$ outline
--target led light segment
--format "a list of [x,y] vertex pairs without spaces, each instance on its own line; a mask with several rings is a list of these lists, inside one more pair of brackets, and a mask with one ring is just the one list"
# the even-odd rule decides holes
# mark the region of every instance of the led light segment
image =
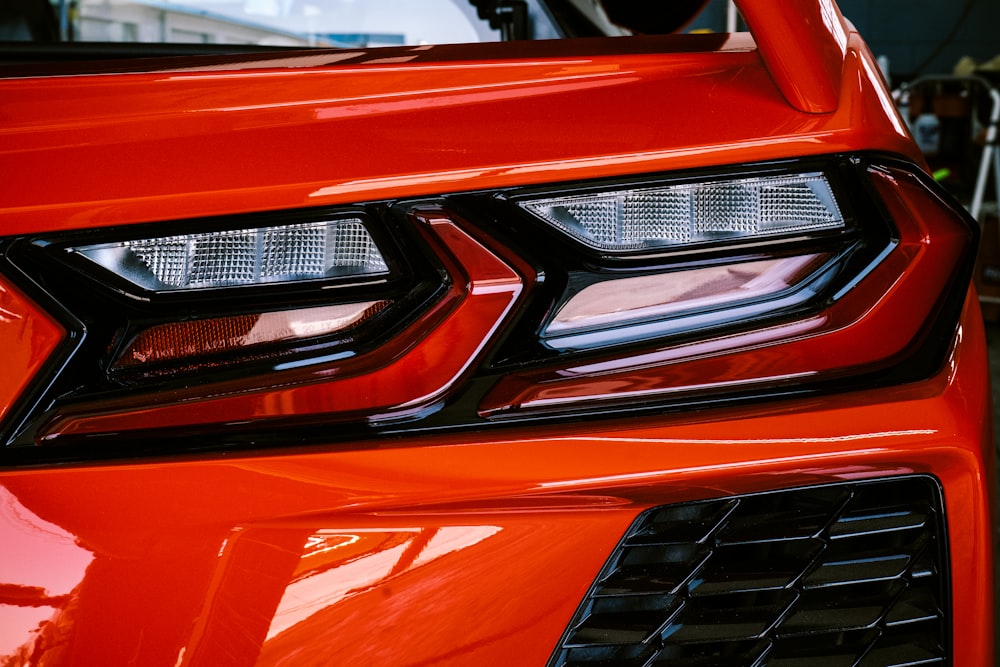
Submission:
[[140,367],[149,364],[180,361],[197,358],[209,354],[246,350],[254,346],[344,332],[357,326],[383,310],[390,303],[384,300],[283,311],[166,323],[140,332],[129,344],[113,365],[112,370]]
[[623,251],[691,244],[716,240],[759,238],[795,232],[843,228],[845,222],[827,181],[821,172],[798,175],[746,178],[736,180],[681,184],[647,189],[624,190],[590,195],[574,195],[521,202],[523,208],[590,247],[601,250]]
[[829,256],[823,253],[753,261],[659,274],[604,281],[584,288],[563,305],[545,329],[546,335],[665,317],[681,312],[720,307],[735,303],[765,298],[781,293],[809,277]]
[[384,258],[362,220],[353,218],[291,225],[220,231],[125,241],[72,248],[76,252],[139,287],[152,291],[168,291],[288,282],[337,277],[359,277],[380,275],[389,272]]
[[607,280],[588,286],[571,296],[559,309],[543,330],[542,339],[546,346],[557,350],[588,349],[694,331],[704,332],[714,327],[761,317],[787,309],[799,307],[813,299],[828,282],[832,273],[826,269],[831,256],[828,252],[796,256],[756,260],[663,273]]

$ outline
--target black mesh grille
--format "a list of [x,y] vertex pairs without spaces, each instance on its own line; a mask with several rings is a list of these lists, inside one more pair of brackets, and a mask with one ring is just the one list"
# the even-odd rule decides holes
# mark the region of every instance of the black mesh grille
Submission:
[[803,488],[660,507],[641,514],[605,566],[549,662],[550,666],[736,667],[942,665],[948,663],[948,603],[944,521],[939,484],[930,477],[916,476]]

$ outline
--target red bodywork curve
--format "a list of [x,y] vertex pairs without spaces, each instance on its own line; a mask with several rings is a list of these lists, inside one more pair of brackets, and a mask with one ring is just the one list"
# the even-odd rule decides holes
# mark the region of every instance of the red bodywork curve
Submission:
[[714,410],[665,418],[506,432],[500,438],[470,435],[409,438],[375,449],[328,451],[4,472],[0,477],[0,543],[16,546],[19,559],[4,558],[0,579],[44,589],[51,598],[47,606],[3,606],[6,632],[20,629],[28,653],[62,664],[287,664],[427,665],[543,664],[610,550],[638,512],[652,505],[792,486],[919,472],[934,473],[944,484],[951,552],[955,665],[981,665],[992,650],[990,513],[993,472],[981,446],[989,414],[983,338],[976,303],[971,300],[962,321],[961,344],[938,377],[904,387],[775,404],[766,409]]
[[468,46],[460,53],[483,60],[421,62],[429,51],[409,50],[410,62],[388,65],[363,64],[228,72],[202,71],[0,80],[0,99],[4,100],[4,123],[0,131],[0,169],[9,179],[0,195],[0,226],[9,234],[76,229],[181,218],[320,205],[731,164],[859,150],[883,151],[922,161],[897,115],[872,58],[857,35],[850,35],[837,111],[823,115],[796,111],[785,102],[748,36],[731,36],[719,52],[671,52],[674,37],[637,38],[648,53],[579,56],[580,44],[549,45],[544,59],[499,59],[496,45]]
[[0,421],[4,418],[63,340],[67,332],[48,314],[39,308],[18,289],[5,280],[0,279],[0,350],[4,351],[3,380],[0,384]]

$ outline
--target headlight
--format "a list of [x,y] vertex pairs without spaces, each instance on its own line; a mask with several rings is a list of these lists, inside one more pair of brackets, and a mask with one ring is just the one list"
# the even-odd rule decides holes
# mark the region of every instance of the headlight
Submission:
[[684,173],[445,195],[427,199],[175,222],[0,240],[4,275],[55,318],[66,334],[5,421],[5,441],[18,445],[104,441],[176,447],[176,442],[261,443],[280,430],[282,442],[330,441],[332,422],[339,437],[363,440],[374,430],[479,428],[504,421],[668,409],[908,381],[927,377],[939,367],[954,333],[975,242],[975,226],[928,181],[901,162],[833,157]]
[[610,251],[646,250],[689,245],[722,240],[746,240],[770,237],[796,232],[843,228],[844,220],[824,174],[813,173],[790,176],[778,176],[689,183],[659,187],[523,201],[521,206],[590,247]]

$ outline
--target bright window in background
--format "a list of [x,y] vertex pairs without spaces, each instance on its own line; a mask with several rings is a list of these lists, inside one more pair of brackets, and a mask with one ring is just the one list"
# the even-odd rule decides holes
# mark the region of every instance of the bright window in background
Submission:
[[[500,32],[478,17],[474,6],[467,0],[78,0],[69,10],[72,41],[111,42],[246,44],[299,47],[329,46],[346,48],[496,41],[500,39]],[[57,13],[61,10],[60,0],[53,0]],[[534,16],[537,32],[540,16]]]

